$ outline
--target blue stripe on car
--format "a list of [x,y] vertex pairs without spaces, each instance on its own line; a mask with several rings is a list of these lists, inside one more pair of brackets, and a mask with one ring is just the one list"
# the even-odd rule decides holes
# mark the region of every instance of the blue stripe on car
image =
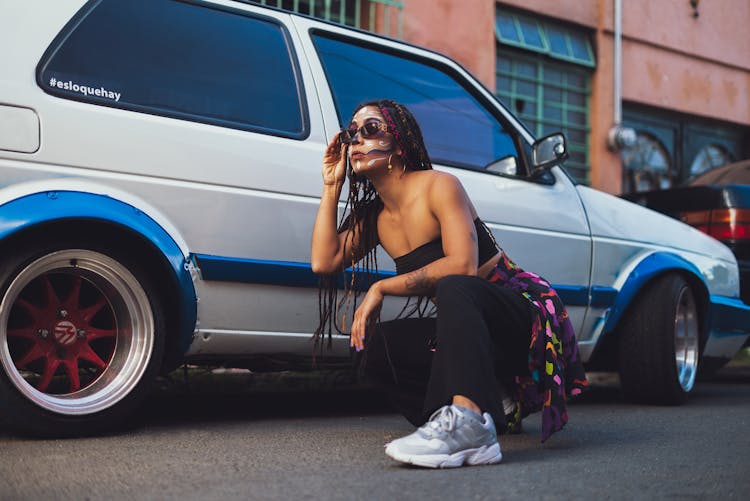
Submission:
[[[237,282],[296,287],[317,287],[319,276],[313,272],[309,263],[241,258],[234,258],[201,254],[195,254],[194,257],[204,280]],[[343,288],[345,281],[351,279],[351,268],[348,268],[343,276],[338,274],[339,287]],[[378,280],[396,275],[391,271],[379,271],[376,278]],[[355,288],[361,290],[366,290],[367,286],[360,281]]]
[[195,259],[204,280],[267,284],[272,285],[284,285],[296,287],[313,287],[318,285],[318,277],[312,270],[309,264],[287,261],[278,261],[236,258],[199,254],[194,254]]
[[[195,259],[204,280],[237,282],[296,287],[316,287],[318,283],[318,276],[313,272],[309,263],[286,261],[234,258],[201,254],[195,254]],[[585,306],[589,304],[589,291],[587,287],[579,286],[553,285],[555,289],[565,304],[572,306]],[[617,295],[617,290],[607,287],[592,287],[591,292],[591,300],[593,305],[601,307],[608,307],[613,303]],[[347,269],[344,276],[338,276],[339,286],[343,287],[345,280],[350,280],[351,269]],[[376,278],[381,279],[396,275],[391,271],[380,271]],[[366,290],[366,284],[360,283],[356,288],[360,290]]]
[[750,326],[750,307],[739,299],[713,295],[710,296],[709,319],[709,324],[712,336],[720,337],[733,336],[745,336],[747,327]]
[[587,287],[579,286],[553,285],[553,289],[557,292],[563,303],[569,306],[584,306],[588,304],[589,292]]
[[102,221],[126,228],[142,236],[161,252],[170,265],[179,289],[180,322],[180,340],[179,347],[184,353],[189,347],[195,327],[197,315],[196,295],[191,276],[187,268],[188,264],[179,247],[169,234],[156,222],[137,208],[108,196],[74,191],[49,191],[27,195],[9,202],[0,206],[0,239],[39,224],[70,219],[81,220]]
[[592,307],[603,308],[610,308],[615,302],[619,293],[618,290],[611,287],[595,286],[591,290],[591,297],[590,304]]

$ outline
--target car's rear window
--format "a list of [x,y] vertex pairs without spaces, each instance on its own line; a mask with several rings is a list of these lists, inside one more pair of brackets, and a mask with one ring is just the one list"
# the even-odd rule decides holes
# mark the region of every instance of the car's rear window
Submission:
[[715,184],[719,185],[740,184],[750,184],[750,162],[740,162],[728,165],[711,170],[697,177],[688,183],[688,185],[708,185]]
[[232,10],[209,8],[205,5],[173,0],[103,0],[89,4],[89,10],[67,27],[54,43],[40,64],[39,83],[47,92],[66,98],[237,128],[262,131],[300,138],[305,133],[306,115],[295,59],[285,29],[275,21]]

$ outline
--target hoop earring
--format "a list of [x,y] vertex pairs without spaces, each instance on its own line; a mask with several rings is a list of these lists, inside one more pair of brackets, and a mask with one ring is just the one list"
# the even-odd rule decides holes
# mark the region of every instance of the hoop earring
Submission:
[[389,175],[392,171],[393,167],[391,162],[393,154],[390,154],[389,156],[387,168]]

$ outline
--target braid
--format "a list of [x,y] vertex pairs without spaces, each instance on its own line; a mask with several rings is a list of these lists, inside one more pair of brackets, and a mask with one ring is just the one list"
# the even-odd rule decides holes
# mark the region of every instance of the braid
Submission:
[[[319,278],[319,324],[314,334],[313,338],[316,349],[322,350],[322,340],[327,335],[329,349],[331,345],[333,328],[342,335],[346,324],[346,311],[356,311],[359,292],[366,289],[377,280],[378,272],[376,249],[378,243],[377,218],[383,207],[383,203],[369,179],[354,172],[347,157],[347,175],[349,183],[349,191],[344,211],[345,216],[338,228],[339,233],[346,232],[345,238],[347,242],[354,242],[354,232],[360,232],[356,235],[361,249],[371,249],[364,255],[351,245],[351,256],[345,256],[346,264],[350,266],[350,277],[344,273],[343,298],[338,299],[340,274],[321,274]],[[391,100],[377,100],[363,103],[355,108],[355,113],[365,106],[375,106],[380,110],[403,156],[404,168],[408,170],[430,170],[432,166],[423,139],[420,127],[411,112],[404,106]],[[340,325],[335,319],[337,312],[342,312]],[[354,262],[354,256],[362,256],[358,264]]]
[[[351,271],[343,273],[343,284],[344,296],[339,300],[338,291],[341,278],[340,274],[320,274],[319,279],[319,324],[313,336],[315,348],[321,350],[323,338],[327,335],[329,349],[331,345],[333,328],[340,334],[344,334],[343,330],[346,326],[346,312],[356,310],[359,291],[367,289],[376,279],[378,272],[377,258],[375,250],[378,244],[377,225],[377,217],[383,205],[372,183],[365,177],[354,173],[347,158],[347,175],[349,182],[349,192],[344,212],[349,214],[343,219],[338,228],[339,233],[345,232],[345,242],[354,242],[355,232],[360,232],[356,235],[361,249],[372,249],[362,257],[358,263],[354,263],[354,257],[363,253],[350,244],[351,256],[344,256]],[[335,320],[336,312],[342,312],[340,323]]]
[[405,106],[390,100],[382,100],[370,103],[366,103],[358,108],[369,105],[377,106],[388,122],[387,124],[392,130],[398,144],[403,153],[406,168],[410,170],[430,170],[432,166],[424,142],[420,127],[412,114]]

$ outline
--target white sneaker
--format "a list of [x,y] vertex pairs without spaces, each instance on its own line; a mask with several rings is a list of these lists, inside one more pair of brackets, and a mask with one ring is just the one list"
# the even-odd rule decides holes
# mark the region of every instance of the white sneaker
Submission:
[[502,455],[496,435],[494,423],[490,415],[485,412],[480,420],[478,414],[456,405],[446,405],[436,411],[424,425],[411,434],[393,441],[386,445],[385,453],[397,461],[430,468],[448,468],[469,465],[495,464],[501,461]]

